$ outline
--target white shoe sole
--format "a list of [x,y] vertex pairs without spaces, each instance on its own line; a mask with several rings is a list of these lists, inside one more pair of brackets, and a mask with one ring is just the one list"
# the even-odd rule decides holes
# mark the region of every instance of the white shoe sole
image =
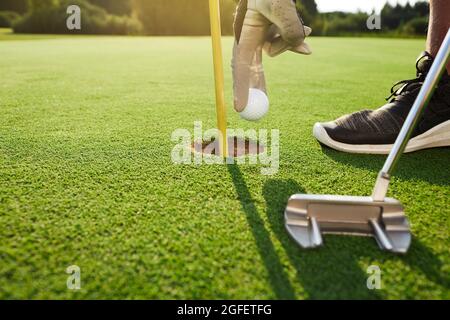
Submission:
[[[315,123],[313,130],[313,135],[318,141],[327,146],[336,150],[349,153],[370,154],[388,154],[394,144],[378,145],[374,144],[358,145],[347,144],[333,140],[328,134],[321,123]],[[422,134],[411,139],[408,144],[404,152],[407,153],[430,148],[450,146],[450,120],[448,120]]]

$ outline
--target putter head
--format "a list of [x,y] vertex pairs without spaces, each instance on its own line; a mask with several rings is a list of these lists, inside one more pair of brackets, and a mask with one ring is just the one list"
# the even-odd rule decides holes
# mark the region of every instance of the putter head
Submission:
[[322,233],[373,236],[377,241],[381,249],[397,253],[406,253],[411,243],[411,236],[409,223],[404,213],[403,207],[399,201],[386,197],[384,201],[376,202],[370,197],[339,196],[331,195],[314,195],[296,194],[289,199],[285,212],[285,223],[288,232],[297,243],[304,248],[314,248],[323,245]]

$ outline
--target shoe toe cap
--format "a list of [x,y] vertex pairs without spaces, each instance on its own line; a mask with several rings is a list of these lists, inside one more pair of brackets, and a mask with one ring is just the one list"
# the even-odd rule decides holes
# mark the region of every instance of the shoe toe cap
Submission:
[[331,122],[316,123],[313,128],[313,134],[316,139],[323,144],[330,145],[336,142],[345,143],[357,143],[359,134],[350,130],[337,125],[336,122],[330,121]]
[[313,134],[316,139],[320,142],[324,144],[328,144],[330,138],[328,134],[327,129],[334,128],[332,127],[336,125],[335,124],[331,122],[323,123],[318,122],[314,124],[313,129]]

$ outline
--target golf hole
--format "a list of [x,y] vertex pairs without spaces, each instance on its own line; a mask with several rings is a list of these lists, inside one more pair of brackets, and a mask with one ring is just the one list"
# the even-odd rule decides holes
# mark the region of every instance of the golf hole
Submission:
[[[260,154],[264,152],[264,146],[257,141],[252,140],[238,137],[228,137],[228,153],[229,157],[238,157],[248,155],[255,155]],[[215,138],[211,140],[207,141],[196,141],[192,144],[191,148],[193,152],[201,153],[207,155],[214,155],[219,156],[220,154],[219,140]]]

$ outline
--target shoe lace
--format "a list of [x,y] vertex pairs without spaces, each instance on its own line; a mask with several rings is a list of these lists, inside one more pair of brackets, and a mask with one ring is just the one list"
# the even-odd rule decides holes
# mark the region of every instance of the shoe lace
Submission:
[[419,65],[422,59],[419,59],[416,63],[416,78],[412,79],[404,80],[399,81],[393,85],[390,92],[391,92],[390,96],[386,98],[387,101],[391,100],[392,97],[394,101],[397,96],[398,96],[406,93],[409,86],[413,84],[420,83],[424,82],[426,77],[426,73],[421,71],[419,67]]

